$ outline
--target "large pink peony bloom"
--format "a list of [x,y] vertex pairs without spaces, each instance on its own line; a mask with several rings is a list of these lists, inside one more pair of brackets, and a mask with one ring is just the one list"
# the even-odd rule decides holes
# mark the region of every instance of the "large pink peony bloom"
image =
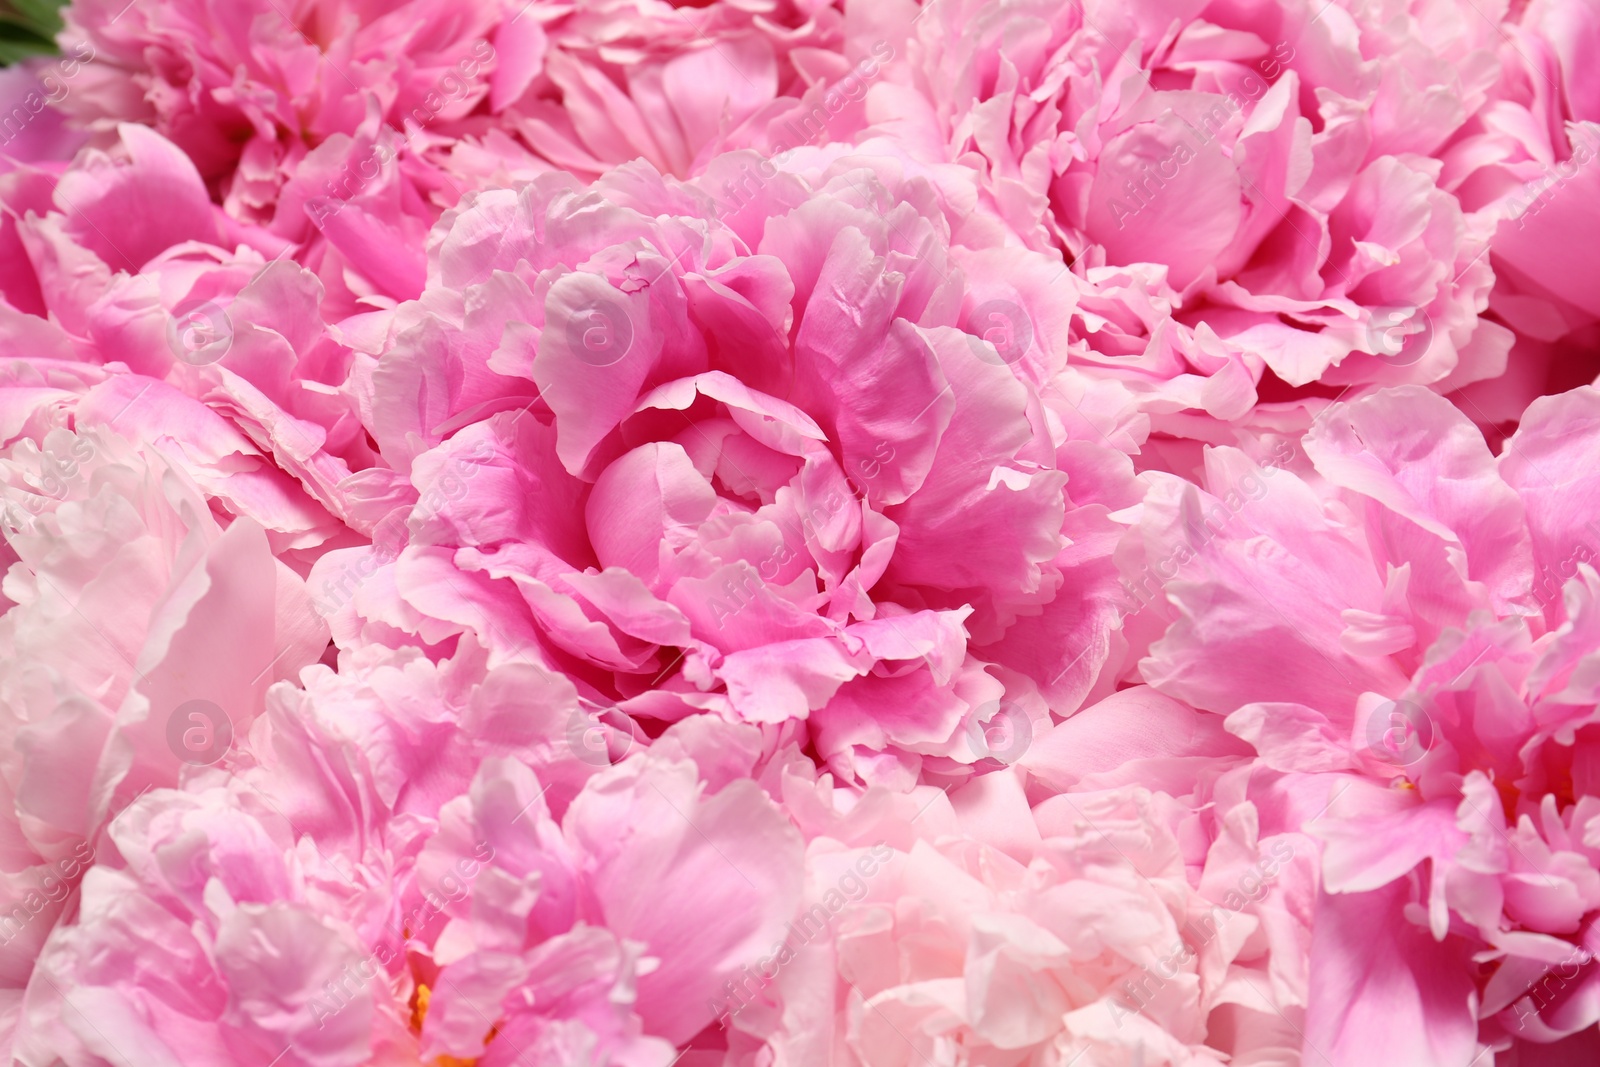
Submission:
[[1505,27],[1499,78],[1488,102],[1448,160],[1448,168],[1466,206],[1494,213],[1499,219],[1489,254],[1497,281],[1490,299],[1490,312],[1517,332],[1516,345],[1504,384],[1471,391],[1475,414],[1487,421],[1512,422],[1532,398],[1593,381],[1600,369],[1592,354],[1600,331],[1600,302],[1594,295],[1600,279],[1600,256],[1595,249],[1596,158],[1600,156],[1600,90],[1587,67],[1587,57],[1600,39],[1600,24],[1587,4],[1537,0],[1520,9]]
[[219,770],[191,773],[180,789],[157,789],[138,799],[112,826],[73,923],[59,928],[45,949],[22,1011],[18,1048],[25,1062],[54,1055],[81,1063],[119,1055],[157,1063],[253,1064],[273,1060],[298,1067],[358,1067],[362,1064],[588,1062],[626,1067],[667,1067],[674,1047],[713,1021],[710,994],[754,948],[777,936],[798,902],[802,867],[800,835],[752,781],[706,783],[686,756],[640,752],[613,769],[585,763],[564,743],[573,690],[523,664],[487,670],[482,652],[465,643],[455,659],[438,665],[412,651],[306,671],[304,691],[278,686],[247,740]]
[[1600,79],[1585,66],[1600,29],[1590,0],[1199,0],[851,0],[175,0],[75,0],[59,56],[0,74],[0,1059],[40,1067],[140,1064],[302,1067],[1147,1067],[1590,1064],[1600,1057],[1600,395],[1598,387]]
[[92,51],[85,46],[55,58],[40,57],[0,70],[0,100],[5,106],[0,112],[0,173],[7,171],[15,161],[38,163],[67,160],[87,138],[85,132],[71,129],[63,112],[56,107],[72,90],[74,81],[84,69],[86,59],[92,57]]
[[[1600,856],[1585,827],[1593,816],[1587,733],[1595,715],[1593,618],[1600,585],[1589,563],[1596,549],[1590,486],[1600,445],[1600,393],[1588,388],[1535,402],[1497,460],[1469,421],[1442,399],[1414,388],[1386,391],[1329,409],[1284,465],[1263,467],[1233,448],[1207,456],[1206,491],[1174,479],[1158,479],[1144,505],[1140,537],[1123,559],[1145,604],[1131,625],[1153,641],[1139,671],[1158,690],[1225,717],[1227,728],[1256,747],[1263,768],[1330,795],[1312,831],[1326,841],[1305,1041],[1336,1064],[1369,1062],[1397,1047],[1374,1021],[1404,1019],[1407,1055],[1417,1062],[1465,1062],[1482,1047],[1561,1040],[1600,1021],[1593,996],[1579,981],[1594,950],[1587,933],[1600,911]],[[1351,935],[1354,924],[1384,928],[1385,942]],[[1562,978],[1536,990],[1544,975],[1559,965]]]
[[[9,416],[28,403],[46,425],[22,426],[7,418],[13,438],[0,462],[0,514],[8,544],[0,625],[0,731],[9,757],[0,765],[0,828],[6,872],[0,882],[0,980],[8,1020],[53,922],[76,907],[69,893],[104,848],[102,832],[109,818],[145,788],[175,784],[184,765],[212,762],[259,712],[265,688],[321,655],[328,630],[311,612],[303,581],[274,555],[263,529],[246,516],[220,526],[198,481],[209,480],[201,453],[224,434],[211,426],[210,441],[172,425],[166,433],[134,441],[141,419],[98,408],[111,383],[101,383],[78,402],[70,369],[13,369],[0,392]],[[77,432],[52,422],[74,411]],[[9,1050],[13,1027],[8,1021],[0,1049]]]
[[70,6],[62,42],[71,54],[91,58],[57,104],[107,144],[121,122],[146,123],[181,147],[232,220],[262,226],[320,274],[331,296],[383,301],[416,297],[423,282],[421,249],[429,226],[468,190],[530,178],[558,167],[589,176],[641,156],[670,173],[687,174],[711,154],[751,141],[744,128],[762,128],[799,96],[819,100],[840,86],[857,108],[864,88],[859,72],[839,52],[841,15],[829,5],[800,2],[675,7],[660,0],[590,0],[574,5],[475,0],[466,5],[428,0],[375,3],[249,2],[218,13],[197,1],[143,10],[92,1]]
[[[360,565],[374,579],[336,599],[335,634],[341,645],[395,638],[436,646],[467,630],[486,635],[497,656],[527,656],[574,677],[587,698],[666,723],[703,710],[754,724],[804,720],[819,755],[845,777],[913,781],[922,769],[959,776],[990,753],[981,728],[998,714],[1026,723],[1079,705],[1112,655],[1114,510],[1136,500],[1130,466],[1095,420],[1117,429],[1065,378],[1053,300],[1071,300],[1063,274],[1043,262],[950,246],[936,191],[923,180],[883,176],[848,156],[809,179],[783,173],[725,217],[698,186],[665,180],[643,165],[619,168],[586,192],[556,178],[469,198],[436,231],[428,292],[389,317],[388,336],[356,361],[350,386],[384,461],[421,494],[422,505],[401,516],[407,544],[397,559]],[[1031,294],[1037,326],[1005,337],[987,330],[986,308],[1022,309],[990,293]],[[333,552],[320,563],[312,585],[333,590],[355,559]]]
[[[302,568],[325,542],[359,540],[344,524],[365,534],[388,507],[369,519],[362,492],[346,483],[377,461],[357,412],[337,388],[348,375],[353,355],[323,323],[325,292],[316,275],[283,256],[284,247],[256,229],[235,227],[208,199],[195,168],[175,146],[142,126],[124,125],[114,150],[87,150],[58,176],[29,165],[0,178],[0,239],[18,252],[0,270],[0,335],[29,349],[36,364],[76,361],[85,385],[105,380],[106,404],[120,408],[124,426],[141,419],[160,432],[162,419],[177,418],[207,440],[207,463],[236,452],[250,457],[205,485],[211,493],[230,480],[229,511],[251,516],[269,531],[276,550],[294,550]],[[108,374],[89,374],[93,364],[106,366]]]
[[1139,390],[1153,414],[1193,409],[1222,420],[1237,419],[1262,397],[1313,384],[1424,382],[1442,390],[1503,373],[1511,334],[1480,319],[1492,277],[1485,252],[1495,215],[1464,211],[1441,169],[1441,158],[1496,81],[1496,17],[1447,0],[1373,6],[1293,0],[1253,5],[988,4],[973,0],[939,0],[909,23],[885,15],[880,28],[894,41],[905,33],[904,56],[867,95],[873,125],[939,158],[973,167],[982,181],[983,205],[1029,247],[1058,250],[1094,295],[1081,298],[1075,330],[1085,362]]
[[[1134,740],[1113,725],[1140,722],[1191,735],[1190,754],[1215,758],[1217,775],[1243,764],[1244,745],[1173,702],[1129,691],[1047,732],[1030,755],[1029,774],[999,770],[942,795],[928,787],[907,796],[874,791],[847,801],[799,764],[786,768],[783,797],[808,838],[806,892],[794,921],[717,993],[722,1026],[696,1045],[726,1049],[729,1065],[783,1062],[907,1067],[961,1050],[971,1063],[1208,1064],[1293,1061],[1305,996],[1303,961],[1313,870],[1309,838],[1265,829],[1253,805],[1230,799],[1214,821],[1165,793],[1118,781],[1108,744],[1155,763],[1174,753],[1156,732]],[[1079,779],[1077,791],[1060,793],[1051,780]]]
[[[843,16],[831,0],[741,0],[737,2],[669,3],[658,0],[583,0],[565,5],[533,4],[503,24],[495,39],[499,58],[489,102],[498,128],[518,133],[524,145],[559,169],[590,178],[635,159],[645,159],[660,171],[685,178],[726,148],[745,146],[771,123],[803,104],[811,108],[832,90],[835,98],[808,136],[823,141],[829,129],[847,130],[850,119],[834,120],[846,106],[857,105],[878,65],[855,53],[859,43],[843,39]],[[483,150],[493,149],[498,142],[492,131],[483,140]]]
[[[87,45],[95,59],[60,105],[90,129],[113,130],[119,122],[137,121],[153,127],[180,145],[232,216],[244,221],[275,222],[281,189],[320,146],[348,141],[372,114],[395,130],[458,121],[486,97],[494,50],[489,39],[509,6],[490,0],[459,3],[430,0],[370,3],[246,2],[220,9],[198,2],[130,7],[88,0],[65,9],[64,49]],[[289,203],[298,218],[281,220],[277,226],[290,237],[306,222],[299,203]]]

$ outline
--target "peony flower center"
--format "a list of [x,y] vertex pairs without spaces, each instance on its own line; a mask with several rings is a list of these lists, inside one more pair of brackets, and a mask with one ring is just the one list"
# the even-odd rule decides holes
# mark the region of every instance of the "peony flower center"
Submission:
[[[420,1036],[426,1017],[431,998],[431,989],[426,983],[418,982],[411,1001],[412,1014],[410,1022],[411,1030]],[[443,1055],[435,1058],[428,1067],[474,1067],[478,1062],[477,1058],[469,1059]],[[492,1027],[484,1039],[486,1044],[494,1039],[498,1032],[498,1027]]]

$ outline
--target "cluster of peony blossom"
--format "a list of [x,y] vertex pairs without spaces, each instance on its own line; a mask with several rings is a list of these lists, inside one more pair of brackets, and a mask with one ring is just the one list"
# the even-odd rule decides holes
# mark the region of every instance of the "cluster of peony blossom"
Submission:
[[0,1060],[30,1067],[1373,1067],[1592,1066],[1600,1057],[1600,398],[1600,81],[1600,12],[1579,0],[73,0],[57,56],[0,71]]

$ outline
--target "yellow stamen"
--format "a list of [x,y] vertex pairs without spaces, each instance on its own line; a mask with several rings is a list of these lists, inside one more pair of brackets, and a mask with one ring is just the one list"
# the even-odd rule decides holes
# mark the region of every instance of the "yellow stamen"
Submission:
[[[427,1015],[431,999],[431,988],[426,984],[418,981],[412,1002],[411,1029],[420,1034]],[[431,1067],[476,1067],[477,1059],[466,1059],[449,1056],[438,1056],[431,1063]],[[486,1045],[498,1033],[498,1027],[493,1027],[485,1038]]]

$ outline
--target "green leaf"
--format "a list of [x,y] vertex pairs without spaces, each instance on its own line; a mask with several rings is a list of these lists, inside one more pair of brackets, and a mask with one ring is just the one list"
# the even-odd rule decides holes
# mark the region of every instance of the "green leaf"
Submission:
[[50,53],[55,51],[55,45],[52,40],[16,23],[0,21],[0,63],[8,65],[37,54]]
[[0,0],[0,18],[21,23],[43,36],[53,38],[63,26],[60,9],[63,5],[62,0]]
[[60,12],[61,0],[0,0],[0,65],[9,65],[33,55],[52,53],[56,50],[54,38],[62,27]]

